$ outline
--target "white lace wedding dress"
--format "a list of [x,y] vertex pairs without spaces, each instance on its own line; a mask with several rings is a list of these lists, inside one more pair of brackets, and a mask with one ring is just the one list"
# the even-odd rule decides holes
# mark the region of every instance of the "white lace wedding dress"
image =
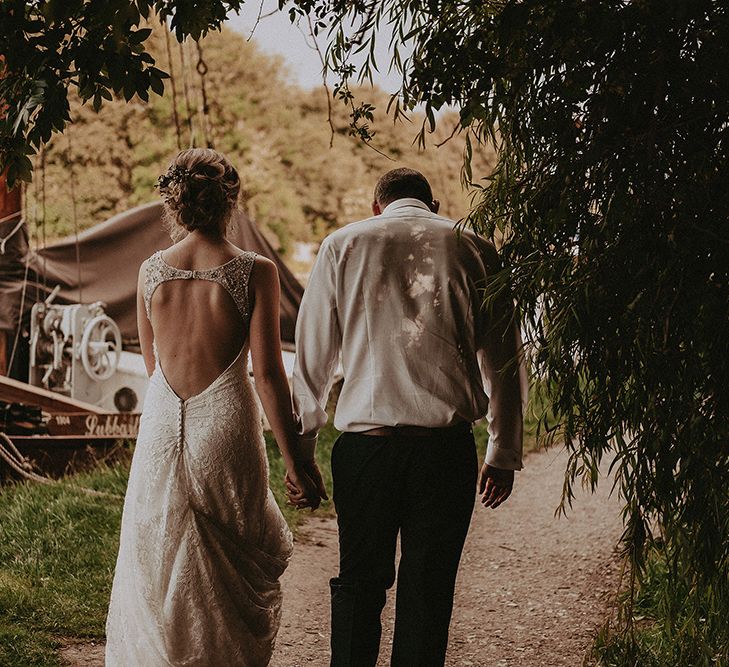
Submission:
[[[235,359],[205,390],[183,401],[168,384],[158,360],[146,396],[124,507],[119,551],[107,621],[106,666],[111,667],[203,666],[216,667],[255,667],[268,665],[280,619],[281,594],[279,582],[293,547],[290,532],[268,486],[268,468],[259,410],[247,372],[248,342]],[[149,316],[152,292],[166,280],[197,279],[214,281],[226,288],[235,302],[246,325],[249,321],[248,281],[256,253],[244,253],[218,268],[202,271],[184,271],[165,264],[159,252],[149,259],[144,298]]]

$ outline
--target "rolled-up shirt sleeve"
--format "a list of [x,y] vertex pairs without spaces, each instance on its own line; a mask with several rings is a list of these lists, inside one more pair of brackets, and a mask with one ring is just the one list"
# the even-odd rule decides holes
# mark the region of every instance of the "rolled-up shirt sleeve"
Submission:
[[297,418],[299,434],[305,442],[314,443],[319,431],[327,422],[326,404],[336,371],[341,347],[341,337],[336,308],[336,278],[334,261],[330,248],[326,241],[321,246],[300,306],[296,328],[296,356],[292,384],[294,412]]
[[496,468],[519,471],[522,467],[523,433],[523,415],[526,405],[528,390],[526,369],[517,318],[510,298],[496,298],[486,320],[486,324],[479,353],[484,387],[489,399],[487,418],[489,435],[485,463]]

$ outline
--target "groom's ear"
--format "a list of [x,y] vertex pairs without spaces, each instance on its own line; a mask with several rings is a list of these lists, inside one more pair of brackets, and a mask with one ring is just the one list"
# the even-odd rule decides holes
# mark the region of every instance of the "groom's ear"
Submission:
[[440,206],[440,201],[436,199],[434,199],[430,205],[429,207],[431,211],[435,214],[437,214],[439,210]]
[[382,210],[380,205],[377,200],[373,200],[371,205],[372,211],[374,216],[377,216],[381,214]]

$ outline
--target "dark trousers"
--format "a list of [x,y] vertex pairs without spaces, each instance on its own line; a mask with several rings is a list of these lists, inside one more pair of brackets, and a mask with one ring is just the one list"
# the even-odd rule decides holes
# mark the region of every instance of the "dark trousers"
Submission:
[[475,501],[477,470],[477,458],[473,436],[469,426],[427,437],[373,436],[343,433],[336,442],[332,454],[334,497],[339,529],[340,559],[340,576],[331,580],[332,608],[332,667],[374,667],[378,657],[381,633],[380,615],[386,600],[386,592],[395,582],[396,538],[400,532],[401,556],[398,572],[395,627],[391,666],[396,667],[440,667],[444,664],[457,570]]

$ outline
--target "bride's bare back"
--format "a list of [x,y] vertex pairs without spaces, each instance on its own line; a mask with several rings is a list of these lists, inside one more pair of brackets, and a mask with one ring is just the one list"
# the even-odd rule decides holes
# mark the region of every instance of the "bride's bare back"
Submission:
[[[151,300],[151,327],[161,369],[173,390],[183,399],[199,394],[214,381],[236,358],[247,341],[248,332],[238,308],[229,292],[220,283],[207,279],[180,279],[166,280],[156,288]],[[162,253],[161,259],[168,266],[206,276],[211,270],[226,266],[242,255],[241,251],[230,243],[218,248],[183,242]],[[255,272],[255,263],[250,280]]]

